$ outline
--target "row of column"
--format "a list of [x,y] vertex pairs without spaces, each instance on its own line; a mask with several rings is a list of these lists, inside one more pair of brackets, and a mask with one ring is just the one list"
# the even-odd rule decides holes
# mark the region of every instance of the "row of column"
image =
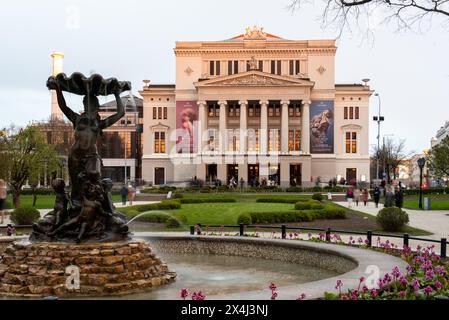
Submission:
[[[301,149],[304,154],[310,154],[310,137],[309,133],[310,101],[303,101],[303,106],[301,116]],[[289,153],[289,119],[288,108],[291,103],[287,99],[280,102],[282,107],[281,114],[281,153]],[[266,154],[268,149],[268,141],[267,137],[268,129],[268,109],[269,101],[263,100],[260,101],[261,111],[260,129],[262,134],[260,138],[260,154]],[[226,144],[224,132],[227,130],[227,101],[222,100],[217,103],[220,107],[219,120],[219,144],[223,151]],[[204,137],[204,133],[207,129],[207,115],[208,113],[206,101],[198,101],[199,111],[199,120],[198,129],[200,137]],[[247,128],[247,118],[248,100],[239,101],[240,109],[240,128],[242,132],[246,132]],[[240,143],[240,150],[245,154],[247,150],[247,142],[245,136],[241,134]],[[201,141],[201,147],[204,147],[205,141]]]

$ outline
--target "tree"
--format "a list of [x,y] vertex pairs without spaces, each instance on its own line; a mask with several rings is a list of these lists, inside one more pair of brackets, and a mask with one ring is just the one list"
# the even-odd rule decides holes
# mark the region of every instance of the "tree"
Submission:
[[430,152],[428,158],[428,168],[432,171],[434,176],[439,179],[449,179],[449,136],[447,136],[438,144],[433,147]]
[[[379,15],[379,23],[392,22],[396,22],[398,30],[409,29],[415,26],[422,27],[426,22],[430,22],[435,17],[440,17],[444,19],[449,19],[449,0],[322,0],[323,6],[322,21],[323,25],[336,25],[339,29],[339,35],[340,37],[346,27],[351,29],[351,25],[355,25],[360,28],[364,18],[366,21],[366,25],[368,29],[373,22],[371,17]],[[303,5],[311,2],[308,0],[291,0],[289,7],[292,10],[297,10]]]
[[387,181],[391,182],[391,178],[395,179],[398,178],[398,169],[401,164],[404,163],[407,158],[409,158],[412,153],[410,152],[406,152],[405,140],[403,139],[396,141],[391,138],[386,138],[379,150],[375,145],[373,152],[372,163],[376,166],[378,158],[381,173],[385,173],[387,177]]
[[7,181],[12,191],[13,199],[13,203],[16,208],[20,207],[20,197],[23,186],[29,181],[34,182],[44,175],[49,174],[58,168],[59,158],[54,146],[47,143],[44,137],[35,127],[30,126],[24,129],[17,129],[13,127],[2,130],[3,134],[0,137],[0,177]]

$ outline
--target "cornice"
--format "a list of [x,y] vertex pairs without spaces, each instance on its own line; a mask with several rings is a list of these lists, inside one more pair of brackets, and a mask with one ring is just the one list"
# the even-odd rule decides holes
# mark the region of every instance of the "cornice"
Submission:
[[175,56],[194,56],[212,54],[227,54],[231,55],[240,54],[259,54],[263,53],[270,54],[301,54],[329,55],[335,55],[337,48],[273,48],[191,48],[178,48],[174,49]]

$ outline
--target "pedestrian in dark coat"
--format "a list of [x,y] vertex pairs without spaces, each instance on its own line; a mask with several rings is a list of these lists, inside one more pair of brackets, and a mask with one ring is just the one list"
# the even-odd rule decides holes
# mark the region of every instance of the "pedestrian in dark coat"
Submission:
[[403,205],[404,195],[402,189],[399,187],[398,186],[395,196],[395,204],[398,208],[402,209]]
[[374,190],[373,196],[374,194],[374,200],[376,207],[377,209],[380,201],[380,199],[381,191],[379,187],[377,185]]
[[394,193],[393,193],[391,188],[388,188],[385,197],[385,201],[384,206],[385,208],[392,207],[393,207],[394,203]]

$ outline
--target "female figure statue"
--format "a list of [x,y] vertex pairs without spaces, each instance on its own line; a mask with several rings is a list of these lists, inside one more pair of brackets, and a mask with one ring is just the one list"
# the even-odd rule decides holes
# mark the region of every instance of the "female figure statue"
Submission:
[[84,172],[89,179],[99,180],[101,176],[101,159],[97,147],[97,140],[102,130],[111,126],[119,120],[125,113],[124,107],[120,95],[122,89],[117,80],[114,87],[110,88],[115,96],[117,104],[117,112],[107,118],[102,120],[98,114],[100,106],[98,98],[92,93],[88,93],[83,99],[84,111],[80,114],[76,113],[67,106],[59,81],[52,77],[48,80],[47,87],[55,89],[59,106],[64,115],[71,121],[74,127],[74,143],[71,147],[68,160],[68,165],[72,191],[72,199],[76,205],[80,200],[80,196],[82,181],[80,181],[80,174]]

